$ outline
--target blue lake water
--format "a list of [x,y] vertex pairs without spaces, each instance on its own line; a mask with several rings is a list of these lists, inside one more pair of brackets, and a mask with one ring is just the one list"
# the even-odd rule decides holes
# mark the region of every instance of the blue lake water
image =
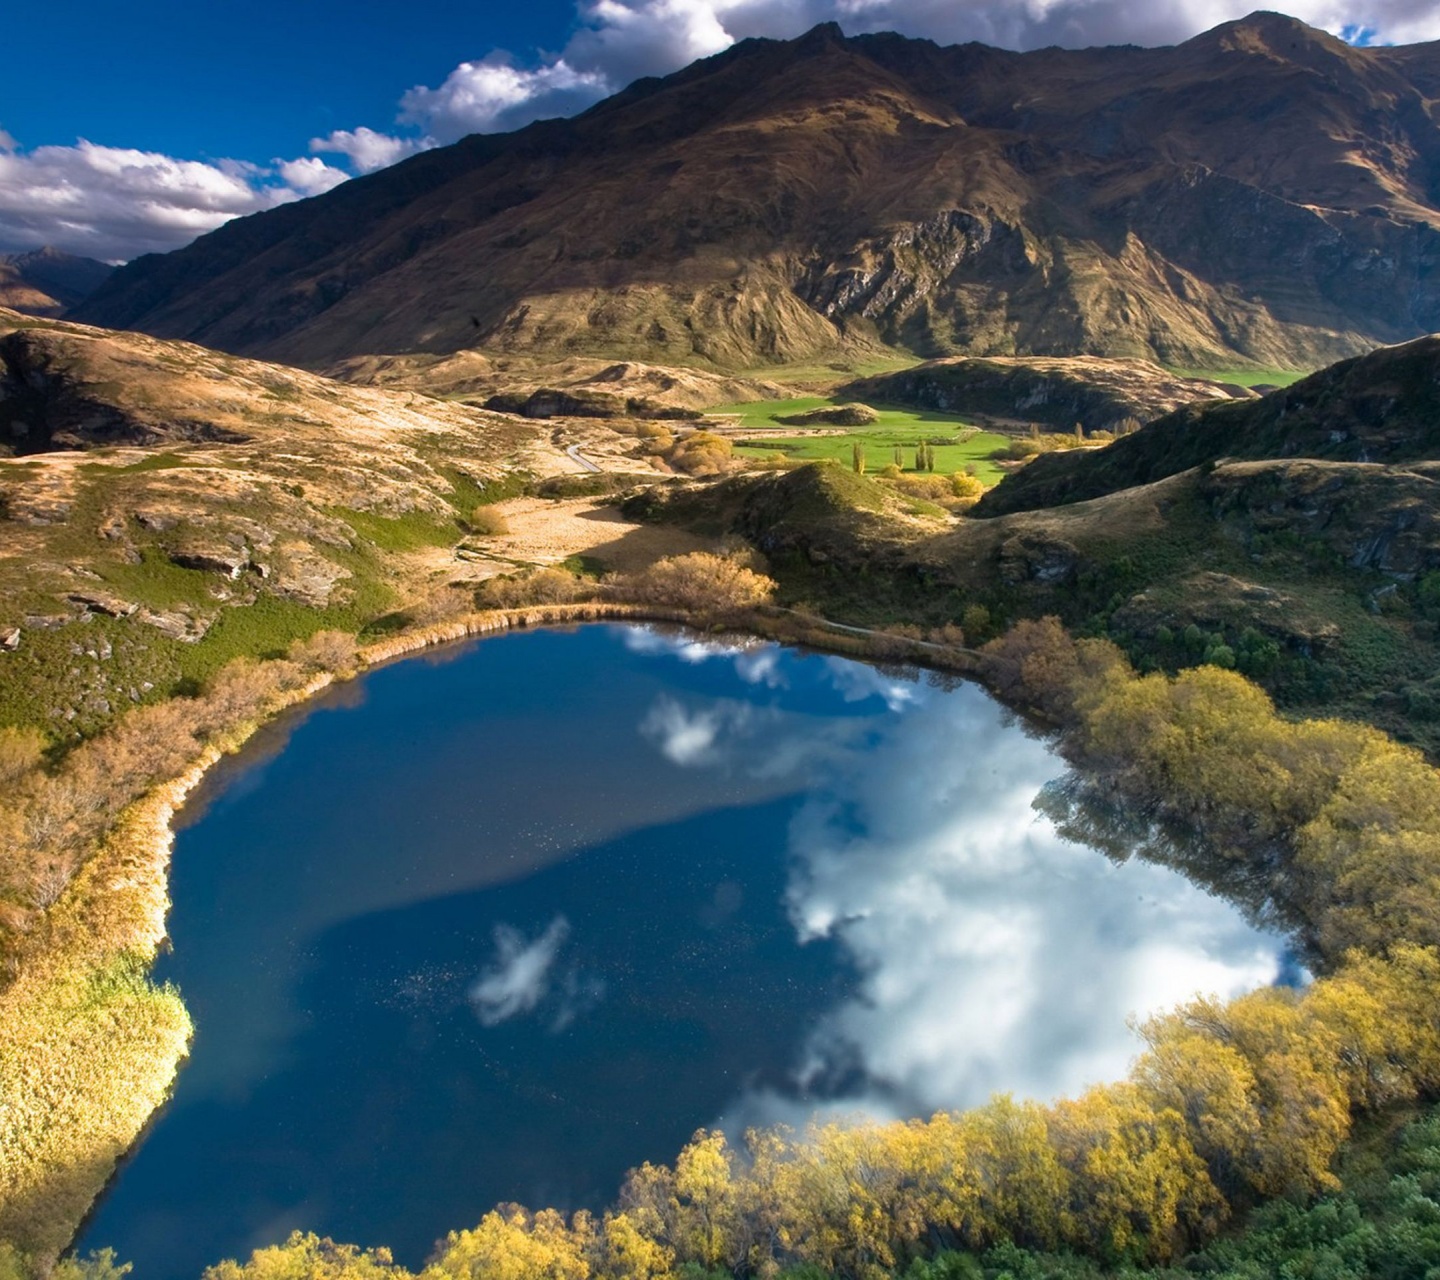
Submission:
[[113,1247],[142,1280],[196,1280],[204,1266],[306,1229],[362,1245],[386,1244],[415,1266],[445,1231],[474,1224],[496,1202],[596,1208],[612,1199],[627,1167],[671,1158],[698,1126],[802,1122],[815,1113],[907,1116],[974,1104],[998,1090],[1049,1098],[1122,1073],[1138,1047],[1126,1019],[1202,993],[1230,994],[1279,979],[1289,966],[1285,944],[1165,866],[1113,859],[1061,839],[1032,803],[1064,765],[982,692],[769,645],[731,646],[641,628],[601,626],[493,638],[374,671],[292,718],[215,776],[184,816],[172,866],[172,949],[157,974],[179,985],[197,1022],[194,1046],[169,1105],[101,1202],[79,1247]]

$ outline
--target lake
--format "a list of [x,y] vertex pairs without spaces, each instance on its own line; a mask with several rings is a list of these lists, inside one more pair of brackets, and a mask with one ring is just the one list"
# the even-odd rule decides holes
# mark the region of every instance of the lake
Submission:
[[598,1208],[613,1199],[627,1167],[672,1158],[697,1127],[719,1124],[737,1140],[746,1126],[836,1115],[912,1116],[978,1103],[999,1089],[1044,1099],[1121,1075],[1139,1047],[1126,1019],[1207,992],[1227,997],[1294,974],[1285,941],[1167,867],[1067,843],[1034,803],[1065,765],[977,687],[762,644],[714,643],[647,627],[597,626],[492,637],[384,667],[332,692],[267,732],[209,780],[180,819],[172,876],[171,952],[156,973],[181,987],[197,1031],[173,1098],[91,1217],[79,1247],[112,1247],[145,1280],[196,1280],[204,1266],[306,1229],[362,1245],[386,1244],[413,1266],[447,1230],[474,1225],[495,1202]]

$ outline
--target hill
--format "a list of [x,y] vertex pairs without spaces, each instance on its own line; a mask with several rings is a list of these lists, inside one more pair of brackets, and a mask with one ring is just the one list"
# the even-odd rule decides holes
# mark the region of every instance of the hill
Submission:
[[596,357],[740,369],[896,346],[928,358],[958,353],[1137,356],[1184,368],[1311,367],[1440,328],[1440,287],[1428,266],[1440,251],[1434,175],[1440,165],[1440,47],[1356,49],[1291,19],[1261,12],[1171,48],[1049,49],[1020,54],[973,44],[945,48],[888,34],[850,38],[826,25],[795,41],[748,40],[663,80],[643,80],[575,119],[541,122],[510,135],[472,136],[310,199],[230,223],[183,250],[129,263],[79,308],[79,319],[317,367],[362,355],[467,351]]
[[[541,472],[561,455],[523,424],[412,394],[345,386],[311,374],[222,355],[198,347],[0,312],[0,558],[1,724],[17,722],[34,699],[46,730],[86,729],[153,687],[206,671],[272,628],[279,640],[346,618],[362,622],[429,588],[414,553],[459,542],[458,514],[483,498],[485,485],[519,464]],[[103,635],[115,652],[109,661],[72,662],[70,645],[94,650]]]
[[913,368],[859,380],[841,387],[836,394],[942,412],[961,412],[1012,423],[1036,423],[1057,431],[1072,431],[1078,422],[1086,431],[1112,431],[1160,416],[1183,405],[1231,398],[1248,399],[1255,395],[1247,388],[1173,374],[1148,360],[1086,357],[1054,358],[954,357],[924,363]]
[[41,316],[59,316],[95,291],[112,273],[114,268],[105,263],[46,247],[34,251],[0,256],[0,307]]
[[1044,455],[1005,481],[982,500],[975,514],[989,516],[1069,504],[1154,482],[1200,465],[1224,459],[1306,458],[1393,464],[1440,459],[1440,337],[1430,336],[1340,363],[1255,401],[1187,405],[1099,452]]

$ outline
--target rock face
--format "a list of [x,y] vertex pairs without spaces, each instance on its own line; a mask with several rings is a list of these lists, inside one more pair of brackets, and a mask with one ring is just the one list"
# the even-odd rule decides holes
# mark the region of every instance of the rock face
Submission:
[[696,410],[660,404],[641,397],[631,397],[586,387],[577,386],[565,389],[540,388],[530,392],[502,393],[489,397],[483,406],[490,411],[511,413],[534,419],[547,419],[563,417],[623,418],[628,416],[657,419],[692,420],[703,416]]
[[831,25],[790,43],[751,39],[662,81],[644,80],[574,120],[540,122],[512,135],[471,137],[314,198],[228,224],[183,251],[130,263],[78,309],[81,319],[319,367],[368,353],[608,355],[739,369],[890,344],[930,357],[956,353],[1139,356],[1181,367],[1225,367],[1239,361],[1306,368],[1440,328],[1440,211],[1433,174],[1440,172],[1439,47],[1356,49],[1291,19],[1262,12],[1171,48],[1013,53],[972,44],[947,48],[885,34],[847,39]]
[[1183,408],[1098,452],[1043,455],[986,495],[974,510],[980,517],[1055,507],[1154,482],[1196,466],[1225,459],[1311,458],[1356,463],[1412,463],[1440,458],[1440,338],[1428,337],[1334,365],[1290,387],[1244,403],[1199,404]]
[[776,416],[775,420],[787,425],[812,426],[859,426],[868,425],[878,421],[880,415],[866,404],[850,403],[833,406],[825,406],[799,413]]
[[924,409],[982,415],[1007,422],[1039,424],[1057,431],[1072,431],[1078,423],[1087,431],[1113,431],[1146,422],[1183,405],[1219,399],[1253,399],[1256,394],[1242,387],[1176,375],[1147,360],[1086,357],[1050,358],[954,357],[925,363],[914,368],[850,383],[840,393]]

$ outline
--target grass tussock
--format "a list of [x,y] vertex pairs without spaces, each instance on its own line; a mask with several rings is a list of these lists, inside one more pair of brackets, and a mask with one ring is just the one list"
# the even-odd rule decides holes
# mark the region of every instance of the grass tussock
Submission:
[[150,983],[147,970],[165,935],[166,880],[173,814],[212,762],[278,709],[310,696],[336,672],[356,669],[354,641],[330,632],[297,644],[284,660],[232,662],[196,697],[139,709],[50,768],[23,734],[6,734],[4,755],[8,768],[3,819],[12,856],[6,869],[3,953],[8,979],[0,994],[0,1235],[42,1271],[65,1245],[99,1189],[167,1093],[188,1044],[191,1023],[177,991]]

